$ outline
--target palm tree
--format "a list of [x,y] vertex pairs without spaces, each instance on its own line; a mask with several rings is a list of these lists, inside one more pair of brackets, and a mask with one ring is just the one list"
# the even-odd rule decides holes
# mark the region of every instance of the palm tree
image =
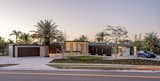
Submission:
[[44,45],[48,45],[49,46],[51,41],[55,39],[56,38],[56,34],[57,28],[56,30],[57,27],[56,23],[52,22],[52,20],[41,20],[37,23],[36,28],[37,26],[37,31],[35,31],[35,36],[36,34],[38,38],[39,37]]
[[101,42],[101,38],[99,36],[98,38],[97,36],[96,41]]
[[88,41],[88,37],[84,35],[83,35],[78,39],[81,41]]
[[104,42],[105,37],[109,35],[105,32],[103,31],[101,32],[100,32],[96,34],[97,38],[96,37],[97,41],[102,42]]
[[84,35],[81,35],[78,39],[74,39],[74,41],[80,41],[81,42],[88,41],[88,37]]
[[19,37],[20,42],[25,44],[29,44],[31,42],[30,37],[31,36],[27,33],[22,33]]
[[15,35],[16,37],[16,44],[18,41],[18,39],[21,33],[21,31],[19,31],[13,30],[11,34],[9,35]]

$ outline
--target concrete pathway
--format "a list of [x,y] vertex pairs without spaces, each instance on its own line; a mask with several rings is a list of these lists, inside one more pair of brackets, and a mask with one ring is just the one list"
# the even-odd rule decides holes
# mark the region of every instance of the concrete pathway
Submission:
[[18,65],[11,66],[5,67],[0,67],[0,70],[55,70],[56,68],[51,67],[45,64],[47,64],[54,58],[44,57],[22,57],[18,58],[6,57],[0,57],[0,64],[20,64]]

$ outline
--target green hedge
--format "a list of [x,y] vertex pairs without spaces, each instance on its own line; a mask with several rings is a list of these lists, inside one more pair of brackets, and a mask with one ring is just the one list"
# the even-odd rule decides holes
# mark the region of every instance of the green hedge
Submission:
[[66,59],[56,59],[50,62],[53,63],[51,62],[56,63],[94,63],[109,64],[125,64],[140,65],[160,65],[160,61],[156,61],[143,59],[124,59],[110,60],[104,60],[100,57],[88,56],[78,56],[74,57],[70,57]]

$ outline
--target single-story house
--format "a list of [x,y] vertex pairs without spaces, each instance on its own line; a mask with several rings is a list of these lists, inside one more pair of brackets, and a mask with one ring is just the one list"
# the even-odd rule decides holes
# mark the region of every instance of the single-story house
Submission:
[[35,56],[41,56],[41,57],[53,55],[53,56],[57,54],[64,55],[90,55],[88,54],[93,55],[100,55],[111,56],[113,55],[116,48],[116,46],[118,46],[118,56],[130,56],[131,52],[131,50],[133,47],[132,45],[124,44],[118,44],[116,45],[115,43],[90,43],[86,41],[80,42],[82,41],[66,41],[63,43],[54,43],[49,46],[49,47],[44,45],[28,44],[10,44],[9,47],[9,56],[14,57],[18,57]]
[[9,56],[14,57],[19,57],[34,56],[39,56],[43,57],[48,56],[49,52],[48,50],[48,46],[42,45],[27,44],[10,44],[9,47]]

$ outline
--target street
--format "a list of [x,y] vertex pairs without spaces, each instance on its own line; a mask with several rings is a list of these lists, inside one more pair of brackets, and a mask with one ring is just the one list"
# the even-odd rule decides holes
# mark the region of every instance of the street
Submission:
[[160,79],[160,73],[144,72],[111,72],[95,71],[0,71],[0,81],[159,81]]

